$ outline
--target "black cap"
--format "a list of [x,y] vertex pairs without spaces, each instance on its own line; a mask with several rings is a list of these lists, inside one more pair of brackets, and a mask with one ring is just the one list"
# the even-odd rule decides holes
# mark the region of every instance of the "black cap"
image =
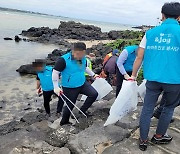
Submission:
[[86,44],[83,42],[76,42],[78,43],[74,43],[74,50],[80,50],[81,51],[86,50]]
[[162,8],[162,11],[161,12],[166,15],[173,16],[180,16],[180,3],[178,2],[172,2],[168,3],[165,3]]

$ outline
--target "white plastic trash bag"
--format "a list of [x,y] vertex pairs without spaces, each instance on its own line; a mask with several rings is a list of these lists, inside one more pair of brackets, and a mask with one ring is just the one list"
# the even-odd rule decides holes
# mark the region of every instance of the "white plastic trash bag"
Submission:
[[137,106],[138,100],[138,89],[137,82],[135,81],[128,81],[124,80],[123,83],[122,88],[118,96],[115,101],[111,107],[110,112],[110,114],[107,120],[104,125],[105,126],[116,123],[119,120],[123,117],[128,113],[131,111],[135,110]]
[[147,80],[144,79],[142,83],[139,85],[138,89],[138,93],[142,100],[143,99],[144,99],[146,92],[146,88],[145,83],[146,85]]
[[[105,79],[101,78],[97,78],[92,84],[92,85],[98,93],[97,101],[98,100],[100,100],[101,99],[111,92],[113,89],[111,86]],[[81,97],[81,99],[82,101],[86,99],[88,97],[84,95]]]

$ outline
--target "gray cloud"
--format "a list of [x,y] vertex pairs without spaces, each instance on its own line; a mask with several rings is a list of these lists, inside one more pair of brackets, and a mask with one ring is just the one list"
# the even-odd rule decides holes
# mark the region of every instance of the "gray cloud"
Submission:
[[7,0],[9,1],[0,0],[0,6],[3,7],[7,7],[26,10],[34,11],[43,13],[47,13],[55,15],[59,15],[77,18],[93,20],[98,20],[103,21],[120,23],[137,25],[138,24],[151,24],[155,25],[157,22],[157,17],[160,17],[160,13],[162,5],[168,0],[160,0],[162,1],[154,0],[149,1],[143,0],[42,0],[28,0],[24,1],[20,0]]

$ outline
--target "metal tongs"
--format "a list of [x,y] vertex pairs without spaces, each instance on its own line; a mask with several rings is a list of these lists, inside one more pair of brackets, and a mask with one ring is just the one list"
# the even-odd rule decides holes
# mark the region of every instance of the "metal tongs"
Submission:
[[[87,115],[78,107],[65,95],[66,94],[60,93],[60,95],[58,97],[60,97],[66,105],[70,112],[78,124],[79,123],[78,119],[76,117],[70,108],[69,107],[67,104],[66,100],[68,100],[79,112],[82,113],[82,115],[84,115],[87,118]],[[63,98],[63,97],[65,97]],[[64,98],[66,98],[64,99]],[[65,99],[67,99],[65,100]]]

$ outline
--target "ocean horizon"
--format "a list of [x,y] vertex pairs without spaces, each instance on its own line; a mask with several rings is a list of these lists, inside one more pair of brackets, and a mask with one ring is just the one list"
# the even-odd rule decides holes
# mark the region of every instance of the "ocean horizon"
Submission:
[[0,7],[0,11],[3,11],[7,13],[17,13],[30,15],[39,16],[43,17],[48,18],[58,19],[62,21],[71,21],[80,22],[84,24],[89,24],[100,27],[101,28],[103,32],[107,32],[113,30],[138,30],[134,28],[131,27],[138,26],[140,25],[134,25],[119,23],[111,22],[107,22],[101,21],[91,20],[76,18],[72,18],[64,16],[55,15],[49,14],[47,12],[47,14],[39,12],[35,12],[27,10],[21,10],[17,9],[9,8]]

